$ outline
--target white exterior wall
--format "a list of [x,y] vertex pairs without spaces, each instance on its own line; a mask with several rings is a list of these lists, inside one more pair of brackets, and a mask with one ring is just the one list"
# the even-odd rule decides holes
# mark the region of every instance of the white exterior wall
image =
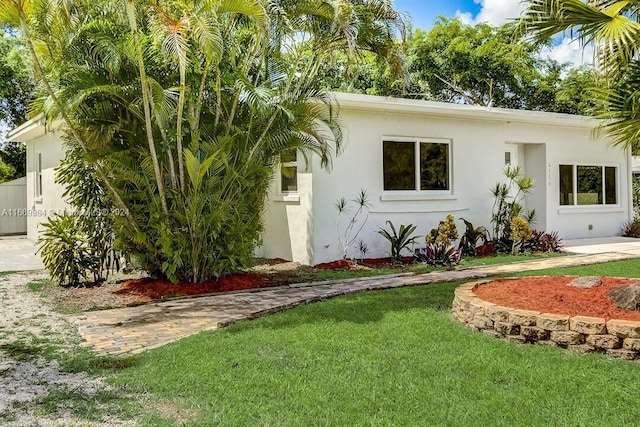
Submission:
[[[64,157],[64,148],[58,131],[54,133],[50,132],[27,142],[27,208],[29,214],[27,220],[27,237],[34,242],[38,239],[38,235],[42,230],[42,223],[53,213],[62,212],[69,207],[62,197],[64,190],[62,186],[54,182],[54,169]],[[42,153],[42,193],[41,197],[36,197],[36,153]]]
[[[335,227],[336,214],[335,203],[340,197],[352,198],[362,189],[367,190],[371,204],[369,220],[359,236],[369,245],[368,257],[387,256],[388,242],[375,231],[386,226],[385,221],[390,219],[397,228],[401,224],[417,224],[416,235],[424,236],[450,213],[470,221],[476,226],[483,225],[489,229],[493,198],[489,189],[503,179],[505,143],[517,144],[519,162],[536,181],[534,193],[527,203],[527,208],[536,208],[539,216],[534,228],[548,230],[558,230],[564,239],[610,236],[619,234],[621,224],[629,218],[628,153],[608,146],[603,140],[593,140],[589,126],[525,124],[512,121],[449,117],[435,115],[348,108],[342,106],[340,115],[346,129],[344,151],[335,161],[331,174],[314,163],[313,194],[314,233],[314,264],[340,258]],[[404,196],[383,191],[382,141],[395,137],[424,138],[443,138],[452,140],[452,195],[431,197],[427,193]],[[559,163],[611,165],[618,167],[618,206],[559,207]],[[353,257],[359,256],[356,244],[348,254]],[[458,221],[459,232],[464,231],[464,224]]]
[[[547,197],[548,209],[547,230],[559,230],[561,238],[568,239],[607,237],[621,234],[621,228],[623,223],[632,219],[633,214],[630,179],[632,174],[631,167],[631,156],[629,151],[609,146],[604,138],[593,138],[589,130],[585,130],[577,137],[571,137],[574,133],[565,130],[558,133],[558,139],[552,144],[547,145],[549,165],[547,186],[550,190]],[[617,167],[618,192],[616,205],[586,206],[559,206],[559,164],[597,165]]]
[[0,184],[0,235],[26,234],[27,230],[27,219],[26,212],[27,204],[26,177],[6,182]]
[[313,216],[312,190],[313,176],[311,170],[311,165],[306,165],[303,159],[298,156],[298,194],[294,194],[283,196],[280,191],[279,184],[279,170],[274,174],[275,178],[269,193],[264,218],[263,244],[257,251],[258,255],[269,258],[281,258],[308,265],[313,263],[314,258],[313,237]]

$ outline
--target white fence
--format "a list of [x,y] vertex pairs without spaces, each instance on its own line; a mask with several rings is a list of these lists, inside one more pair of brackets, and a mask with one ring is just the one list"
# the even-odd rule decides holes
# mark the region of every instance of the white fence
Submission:
[[27,230],[27,218],[26,211],[27,205],[26,182],[26,177],[18,179],[0,184],[0,235],[5,235],[26,234]]

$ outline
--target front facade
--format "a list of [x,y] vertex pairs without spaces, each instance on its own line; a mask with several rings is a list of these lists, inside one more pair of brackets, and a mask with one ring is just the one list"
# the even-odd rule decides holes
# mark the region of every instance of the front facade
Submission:
[[[302,157],[284,159],[271,190],[265,214],[265,231],[257,255],[288,259],[311,265],[341,258],[338,241],[336,201],[341,198],[352,199],[362,190],[366,190],[370,204],[367,221],[358,236],[368,247],[367,257],[384,257],[388,250],[386,239],[376,233],[390,219],[396,226],[414,224],[418,235],[424,236],[449,214],[489,228],[493,201],[490,188],[504,179],[504,167],[518,165],[535,180],[534,191],[526,198],[526,208],[537,211],[536,230],[558,231],[563,239],[615,236],[620,234],[621,225],[631,218],[631,157],[628,150],[610,147],[605,138],[594,134],[595,121],[579,116],[480,107],[349,94],[336,94],[345,138],[342,153],[334,159],[332,171],[323,170],[315,157],[307,165]],[[65,155],[59,132],[36,119],[13,131],[10,138],[27,143],[27,219],[28,237],[35,241],[47,215],[64,210],[63,188],[54,182],[54,168]],[[359,256],[356,242],[347,254],[352,257]],[[459,230],[463,232],[463,223],[458,221]]]
[[[307,166],[302,159],[297,164],[297,191],[284,191],[277,177],[266,214],[263,256],[280,257],[309,264],[341,259],[336,228],[336,201],[342,197],[353,199],[362,189],[366,190],[371,204],[368,219],[359,236],[368,246],[367,257],[383,257],[389,249],[387,241],[376,232],[390,220],[398,227],[402,224],[416,224],[416,234],[424,236],[449,214],[489,228],[493,201],[490,190],[497,182],[504,182],[504,167],[519,165],[535,182],[533,192],[526,198],[526,209],[536,209],[537,219],[533,227],[540,230],[557,231],[563,239],[619,236],[622,223],[630,219],[632,210],[630,193],[631,157],[628,150],[610,147],[605,138],[594,133],[595,121],[584,117],[559,114],[489,108],[348,94],[336,94],[345,135],[344,148],[330,172],[322,169],[316,160]],[[348,253],[352,257],[359,257],[357,242]],[[458,228],[462,233],[464,224],[458,220]]]

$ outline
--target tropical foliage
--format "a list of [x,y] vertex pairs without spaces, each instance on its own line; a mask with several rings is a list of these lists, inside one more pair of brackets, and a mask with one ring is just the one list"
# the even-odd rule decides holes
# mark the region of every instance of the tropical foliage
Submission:
[[[348,258],[349,249],[355,244],[360,233],[368,221],[370,204],[366,190],[362,189],[354,199],[348,201],[343,197],[336,202],[336,208],[338,212],[336,219],[336,230],[338,241],[338,247],[343,259]],[[359,250],[362,260],[368,251],[368,247],[364,241],[359,240]],[[352,211],[350,205],[352,201],[356,209]]]
[[411,251],[411,248],[418,236],[412,236],[417,226],[411,224],[407,225],[401,224],[398,230],[390,220],[385,221],[391,230],[387,230],[382,228],[376,232],[384,237],[388,242],[390,247],[389,254],[393,262],[402,262],[402,253],[405,249]]
[[333,100],[321,89],[316,78],[321,63],[338,51],[356,54],[369,50],[383,59],[396,60],[388,47],[396,28],[403,26],[400,17],[386,1],[361,0],[328,2],[324,1],[198,0],[188,2],[122,1],[2,1],[1,20],[21,30],[42,95],[36,104],[48,117],[61,119],[69,136],[68,147],[77,152],[105,190],[112,207],[122,214],[112,217],[122,250],[133,254],[143,268],[155,275],[177,281],[201,281],[246,267],[260,238],[265,197],[280,155],[299,151],[306,157],[315,153],[325,167],[339,148],[342,137]]
[[31,97],[33,89],[33,83],[28,68],[27,58],[24,54],[24,49],[18,37],[10,31],[0,28],[0,123],[4,124],[7,128],[11,128],[23,122],[27,116],[27,104]]
[[533,223],[535,219],[535,210],[525,212],[524,207],[525,196],[533,190],[534,180],[530,177],[524,175],[520,166],[508,167],[505,170],[505,181],[501,183],[496,183],[491,192],[494,197],[494,203],[492,209],[492,215],[491,219],[494,243],[503,242],[510,251],[511,249],[511,224],[513,218],[522,216],[528,223]]
[[386,63],[381,63],[372,56],[364,55],[360,61],[352,61],[345,55],[336,55],[320,68],[320,75],[325,85],[329,88],[350,92],[464,103],[478,105],[579,114],[588,113],[597,103],[597,99],[587,88],[601,86],[601,74],[592,67],[571,68],[569,64],[542,57],[541,52],[547,48],[549,39],[531,40],[519,40],[515,24],[511,23],[496,27],[483,23],[468,26],[459,20],[439,17],[429,30],[416,29],[408,34],[404,43],[395,43],[395,52],[406,60],[406,73],[398,74]]
[[570,0],[525,0],[526,8],[521,19],[521,30],[530,36],[539,39],[547,38],[559,33],[569,33],[576,40],[584,45],[593,44],[595,48],[595,55],[599,68],[605,72],[609,83],[604,89],[597,91],[600,106],[595,110],[598,116],[605,119],[604,129],[613,139],[616,144],[627,146],[636,146],[640,133],[640,123],[637,119],[640,82],[640,62],[637,57],[640,46],[640,3],[633,1],[599,0],[593,1]]

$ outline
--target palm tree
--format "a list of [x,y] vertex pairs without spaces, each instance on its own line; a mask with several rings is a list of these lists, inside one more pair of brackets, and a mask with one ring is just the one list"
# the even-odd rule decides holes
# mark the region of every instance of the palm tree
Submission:
[[526,9],[521,17],[520,26],[525,34],[544,39],[563,32],[569,32],[574,39],[584,45],[593,44],[595,48],[595,61],[608,78],[609,83],[607,87],[595,88],[594,93],[602,105],[594,110],[595,115],[605,120],[602,127],[612,138],[614,144],[629,147],[637,143],[640,132],[640,123],[637,119],[640,110],[638,92],[640,88],[640,63],[637,58],[640,48],[640,3],[631,1],[599,0],[525,0]]
[[397,60],[390,45],[397,30],[402,30],[401,18],[385,0],[210,0],[176,1],[4,0],[2,21],[22,26],[24,36],[30,43],[37,77],[44,90],[37,106],[50,117],[63,117],[72,147],[79,147],[88,168],[108,189],[113,203],[126,210],[127,216],[113,218],[121,245],[152,274],[174,280],[201,281],[243,268],[249,263],[262,227],[262,211],[273,173],[282,153],[300,151],[304,156],[318,155],[325,166],[339,149],[342,136],[334,103],[315,78],[320,64],[338,50],[346,50],[356,57],[361,50],[374,51],[387,60]]

